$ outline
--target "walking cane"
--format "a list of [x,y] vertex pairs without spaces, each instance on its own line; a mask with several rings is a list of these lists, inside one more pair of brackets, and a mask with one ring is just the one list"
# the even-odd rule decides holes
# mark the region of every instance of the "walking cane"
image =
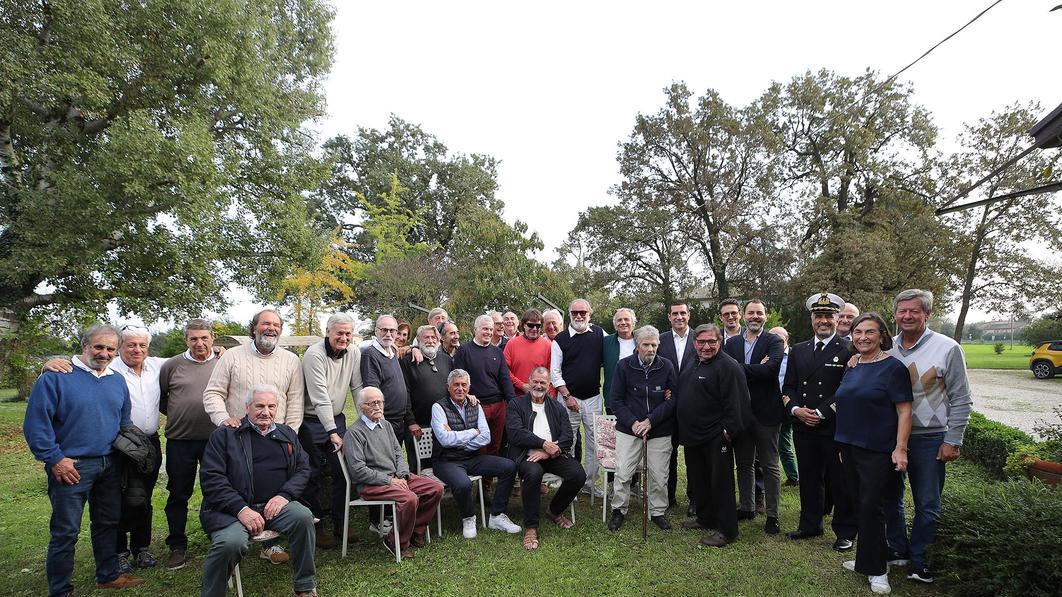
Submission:
[[647,541],[648,525],[648,521],[649,517],[648,512],[649,505],[648,498],[648,485],[649,481],[648,474],[647,432],[642,434],[643,444],[643,456],[642,479],[642,489],[643,521],[642,529],[643,541]]

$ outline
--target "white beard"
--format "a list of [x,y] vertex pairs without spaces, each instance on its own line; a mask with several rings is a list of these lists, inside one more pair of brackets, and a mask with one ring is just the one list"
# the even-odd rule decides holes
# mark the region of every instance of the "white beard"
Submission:
[[420,347],[421,352],[426,359],[431,360],[437,356],[439,349],[438,344],[433,346],[424,346]]

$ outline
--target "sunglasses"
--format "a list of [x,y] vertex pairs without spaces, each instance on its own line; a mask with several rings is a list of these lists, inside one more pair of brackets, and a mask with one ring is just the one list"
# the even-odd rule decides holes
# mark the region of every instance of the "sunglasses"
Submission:
[[532,328],[537,329],[542,327],[542,323],[532,323],[528,322],[523,324],[523,327],[528,328]]
[[573,310],[569,312],[572,316],[586,316],[589,312],[590,311],[582,310]]

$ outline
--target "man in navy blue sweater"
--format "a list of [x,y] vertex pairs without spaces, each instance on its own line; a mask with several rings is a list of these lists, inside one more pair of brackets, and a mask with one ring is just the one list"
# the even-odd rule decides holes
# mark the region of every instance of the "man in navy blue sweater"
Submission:
[[119,459],[112,455],[112,445],[121,428],[133,426],[130,417],[131,404],[125,380],[108,369],[118,349],[118,331],[108,324],[89,327],[81,340],[82,354],[72,358],[74,369],[72,374],[44,372],[31,391],[24,422],[24,434],[31,451],[38,460],[44,462],[52,511],[50,522],[51,536],[48,549],[46,569],[50,596],[73,595],[72,577],[75,546],[78,538],[85,502],[89,502],[97,588],[126,588],[143,584],[143,580],[127,574],[119,574],[116,546],[121,505],[121,471]]
[[502,349],[492,343],[495,332],[495,324],[491,315],[481,315],[475,320],[473,341],[460,345],[454,358],[454,369],[463,369],[469,373],[471,386],[470,393],[478,399],[486,418],[491,437],[490,442],[481,449],[481,454],[498,455],[502,444],[506,420],[506,405],[515,398],[515,390],[509,374],[509,369]]

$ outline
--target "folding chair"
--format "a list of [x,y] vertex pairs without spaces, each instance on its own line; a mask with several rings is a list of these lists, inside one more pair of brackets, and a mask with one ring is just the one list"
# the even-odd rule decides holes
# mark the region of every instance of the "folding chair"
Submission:
[[351,481],[345,460],[342,456],[339,460],[345,481],[345,502],[342,543],[342,557],[346,557],[348,542],[350,508],[358,506],[391,506],[393,521],[392,530],[395,549],[395,556],[396,562],[401,563],[401,550],[397,512],[397,503],[393,500],[379,500],[351,499]]
[[[420,438],[415,440],[417,460],[416,467],[417,474],[443,483],[435,476],[431,467],[422,468],[422,460],[432,457],[433,437],[432,427],[422,427],[422,434]],[[485,512],[485,503],[483,490],[482,475],[468,475],[469,480],[478,488],[481,511],[482,527],[487,528],[487,518]],[[441,511],[441,502],[437,514],[438,535],[442,538]]]
[[[594,427],[596,446],[596,456],[601,473],[602,493],[602,522],[606,522],[606,515],[608,504],[609,488],[607,472],[616,473],[616,461],[615,457],[616,443],[615,431],[616,419],[615,415],[606,415],[596,414],[594,418]],[[593,505],[593,496],[591,492],[591,505]]]
[[[555,483],[559,484],[563,482],[562,478],[551,473],[543,473],[542,482],[549,484]],[[570,507],[571,511],[571,520],[574,525],[576,519],[576,508],[575,506],[578,496],[576,496],[571,503]]]

